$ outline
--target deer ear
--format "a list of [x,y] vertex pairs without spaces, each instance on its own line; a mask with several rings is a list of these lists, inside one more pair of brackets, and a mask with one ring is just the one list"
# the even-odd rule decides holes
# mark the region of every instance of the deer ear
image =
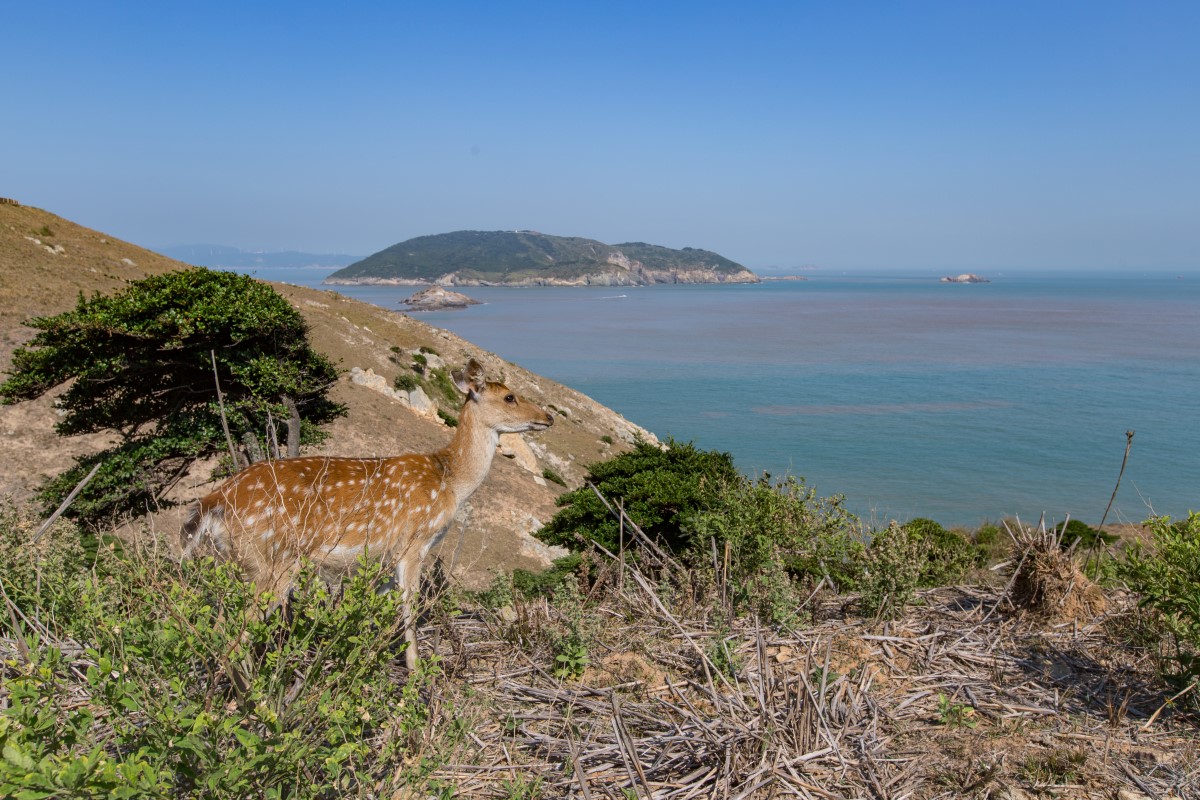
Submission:
[[451,374],[457,388],[469,397],[482,392],[486,386],[486,380],[483,367],[475,359],[471,359],[463,370],[456,370]]

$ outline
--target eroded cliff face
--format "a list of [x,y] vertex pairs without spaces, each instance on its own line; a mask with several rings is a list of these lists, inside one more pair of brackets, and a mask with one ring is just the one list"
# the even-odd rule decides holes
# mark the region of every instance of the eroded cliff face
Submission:
[[[653,269],[623,255],[609,256],[611,267],[568,277],[548,275],[530,275],[512,276],[502,280],[483,278],[469,272],[456,271],[441,275],[433,281],[433,285],[445,287],[513,286],[518,287],[582,287],[586,286],[623,287],[670,284],[760,283],[761,279],[751,271],[728,272],[702,266],[690,268]],[[323,283],[332,285],[425,286],[427,282],[408,279],[368,277],[352,279],[327,279]]]
[[557,287],[606,286],[634,286],[643,285],[632,272],[618,267],[614,267],[610,270],[588,273],[570,277],[544,276],[526,276],[499,281],[480,278],[455,272],[443,275],[436,279],[435,284],[443,286],[469,287],[474,286]]
[[707,268],[656,270],[640,267],[636,271],[644,284],[704,284],[727,283],[760,283],[761,279],[756,275],[748,270],[737,272],[728,272]]

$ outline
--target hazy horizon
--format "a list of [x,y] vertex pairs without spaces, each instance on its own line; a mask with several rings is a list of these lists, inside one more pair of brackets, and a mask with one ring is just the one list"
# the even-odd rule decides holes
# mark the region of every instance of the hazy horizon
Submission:
[[48,25],[43,10],[27,5],[9,9],[0,40],[9,63],[37,67],[0,73],[9,109],[0,142],[9,157],[0,173],[0,193],[152,249],[202,242],[258,251],[369,254],[415,236],[459,230],[535,229],[552,234],[710,249],[762,273],[816,263],[825,271],[996,272],[1003,269],[1196,271],[1200,264],[1200,47],[1200,4],[1102,2],[789,4],[558,4],[356,5],[352,13],[316,4],[112,7],[69,1]]

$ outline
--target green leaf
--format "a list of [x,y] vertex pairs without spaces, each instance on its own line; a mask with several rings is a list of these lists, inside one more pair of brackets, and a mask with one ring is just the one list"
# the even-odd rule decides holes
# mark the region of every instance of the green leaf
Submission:
[[27,771],[32,771],[35,767],[35,763],[32,757],[18,748],[12,741],[4,743],[3,752],[3,758],[18,768]]

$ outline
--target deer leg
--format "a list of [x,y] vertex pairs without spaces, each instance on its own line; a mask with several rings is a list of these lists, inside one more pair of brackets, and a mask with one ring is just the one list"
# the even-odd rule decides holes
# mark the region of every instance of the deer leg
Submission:
[[402,593],[402,610],[406,644],[405,653],[406,665],[410,673],[415,671],[417,666],[416,609],[415,608],[419,586],[410,586],[407,580],[407,565],[402,558],[395,565],[396,589]]

